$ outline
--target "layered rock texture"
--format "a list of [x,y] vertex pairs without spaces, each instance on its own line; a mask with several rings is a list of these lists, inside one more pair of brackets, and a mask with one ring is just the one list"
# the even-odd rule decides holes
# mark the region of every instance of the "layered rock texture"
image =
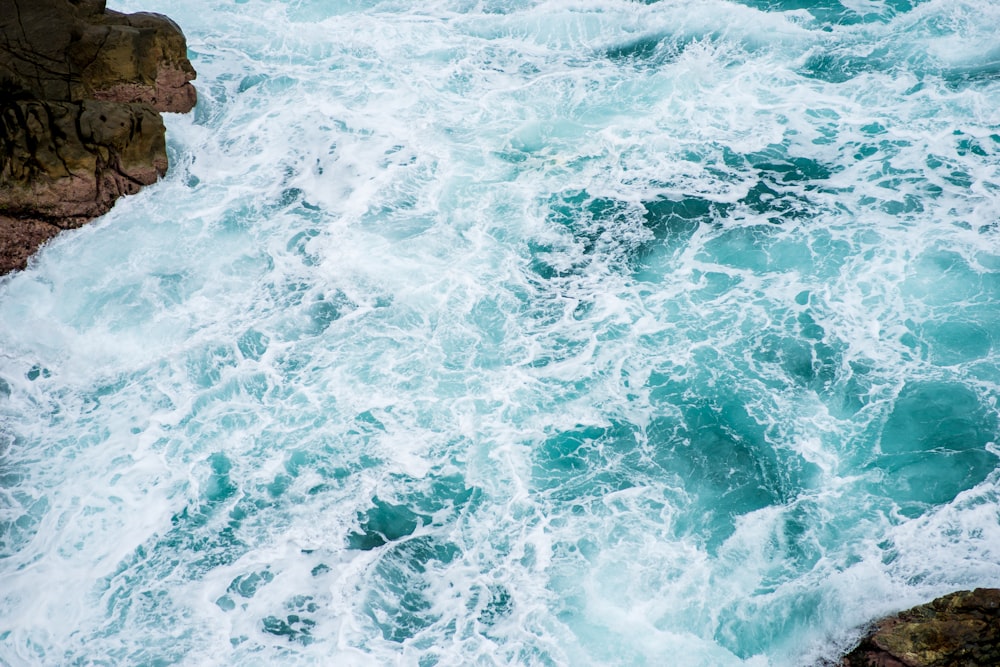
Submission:
[[995,667],[1000,665],[1000,589],[977,589],[973,591],[956,592],[883,620],[876,627],[862,643],[842,660],[839,667]]
[[105,9],[105,0],[0,0],[0,275],[25,266],[27,258],[43,243],[61,230],[75,228],[108,211],[117,199],[157,180],[167,169],[164,125],[159,112],[187,112],[195,105],[194,70],[187,57],[186,39],[177,25],[165,16],[150,13],[124,14]]

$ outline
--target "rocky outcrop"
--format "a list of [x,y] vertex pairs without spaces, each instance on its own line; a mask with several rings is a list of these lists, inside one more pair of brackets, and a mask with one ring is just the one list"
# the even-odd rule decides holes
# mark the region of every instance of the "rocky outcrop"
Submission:
[[880,621],[872,632],[850,653],[841,661],[840,667],[995,667],[1000,665],[1000,589],[977,589],[953,593]]
[[123,14],[106,9],[104,0],[0,0],[0,274],[23,267],[36,247],[62,229],[77,227],[109,210],[117,198],[156,181],[167,169],[165,130],[159,112],[187,112],[195,105],[194,71],[186,55],[186,41],[179,27],[165,16],[147,13]]

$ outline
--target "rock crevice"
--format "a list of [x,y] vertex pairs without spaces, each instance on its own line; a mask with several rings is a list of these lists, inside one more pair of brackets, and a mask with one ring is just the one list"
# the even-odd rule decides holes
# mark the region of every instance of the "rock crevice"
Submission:
[[61,230],[77,227],[107,212],[119,197],[137,192],[141,186],[152,184],[167,171],[167,159],[164,126],[160,112],[187,112],[196,104],[195,72],[188,59],[185,36],[171,19],[154,13],[123,14],[106,9],[104,0],[0,0],[0,274],[24,267],[34,249]]

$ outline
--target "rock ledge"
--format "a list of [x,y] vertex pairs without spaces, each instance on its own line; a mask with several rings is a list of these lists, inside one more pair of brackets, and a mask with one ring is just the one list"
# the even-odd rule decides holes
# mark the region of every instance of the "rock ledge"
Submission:
[[187,112],[196,104],[195,72],[188,59],[185,37],[178,26],[166,16],[149,13],[123,14],[105,9],[105,0],[0,0],[0,275],[23,267],[36,248],[61,230],[75,228],[107,212],[120,196],[134,193],[160,178],[167,170],[165,131],[160,112]]

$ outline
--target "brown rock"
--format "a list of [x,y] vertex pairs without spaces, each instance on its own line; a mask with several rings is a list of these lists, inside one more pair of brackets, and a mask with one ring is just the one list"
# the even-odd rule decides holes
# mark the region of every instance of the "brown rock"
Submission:
[[57,101],[78,101],[93,99],[122,102],[146,102],[159,112],[188,112],[196,103],[196,92],[190,81],[196,77],[186,53],[186,41],[179,27],[167,17],[150,13],[123,14],[106,10],[104,1],[42,0],[0,0],[0,78],[41,99]]
[[43,221],[18,218],[14,218],[0,214],[0,275],[15,270],[23,269],[26,265],[28,259],[36,250],[40,246],[61,231],[60,227]]
[[842,667],[997,667],[1000,663],[1000,589],[977,589],[954,593],[880,621],[872,632],[840,662]]
[[0,113],[0,146],[4,160],[0,160],[0,214],[28,219],[42,219],[60,227],[78,226],[77,219],[89,219],[107,212],[119,196],[136,193],[140,186],[153,183],[166,172],[167,160],[162,119],[148,105],[116,103],[92,100],[81,103],[33,101],[10,102]]
[[186,41],[179,27],[164,15],[145,13],[128,15],[106,10],[104,0],[0,0],[0,274],[25,266],[26,256],[58,230],[76,227],[108,211],[117,198],[154,182],[166,172],[165,128],[158,112],[187,112],[195,105],[194,71],[186,55]]
[[186,41],[179,27],[167,17],[158,14],[140,13],[129,15],[108,11],[99,17],[101,22],[88,27],[81,42],[88,44],[87,55],[96,47],[96,52],[91,59],[81,58],[81,78],[87,96],[95,99],[122,102],[145,102],[160,112],[188,112],[196,104],[196,91],[190,83],[195,77],[195,72],[186,56]]

